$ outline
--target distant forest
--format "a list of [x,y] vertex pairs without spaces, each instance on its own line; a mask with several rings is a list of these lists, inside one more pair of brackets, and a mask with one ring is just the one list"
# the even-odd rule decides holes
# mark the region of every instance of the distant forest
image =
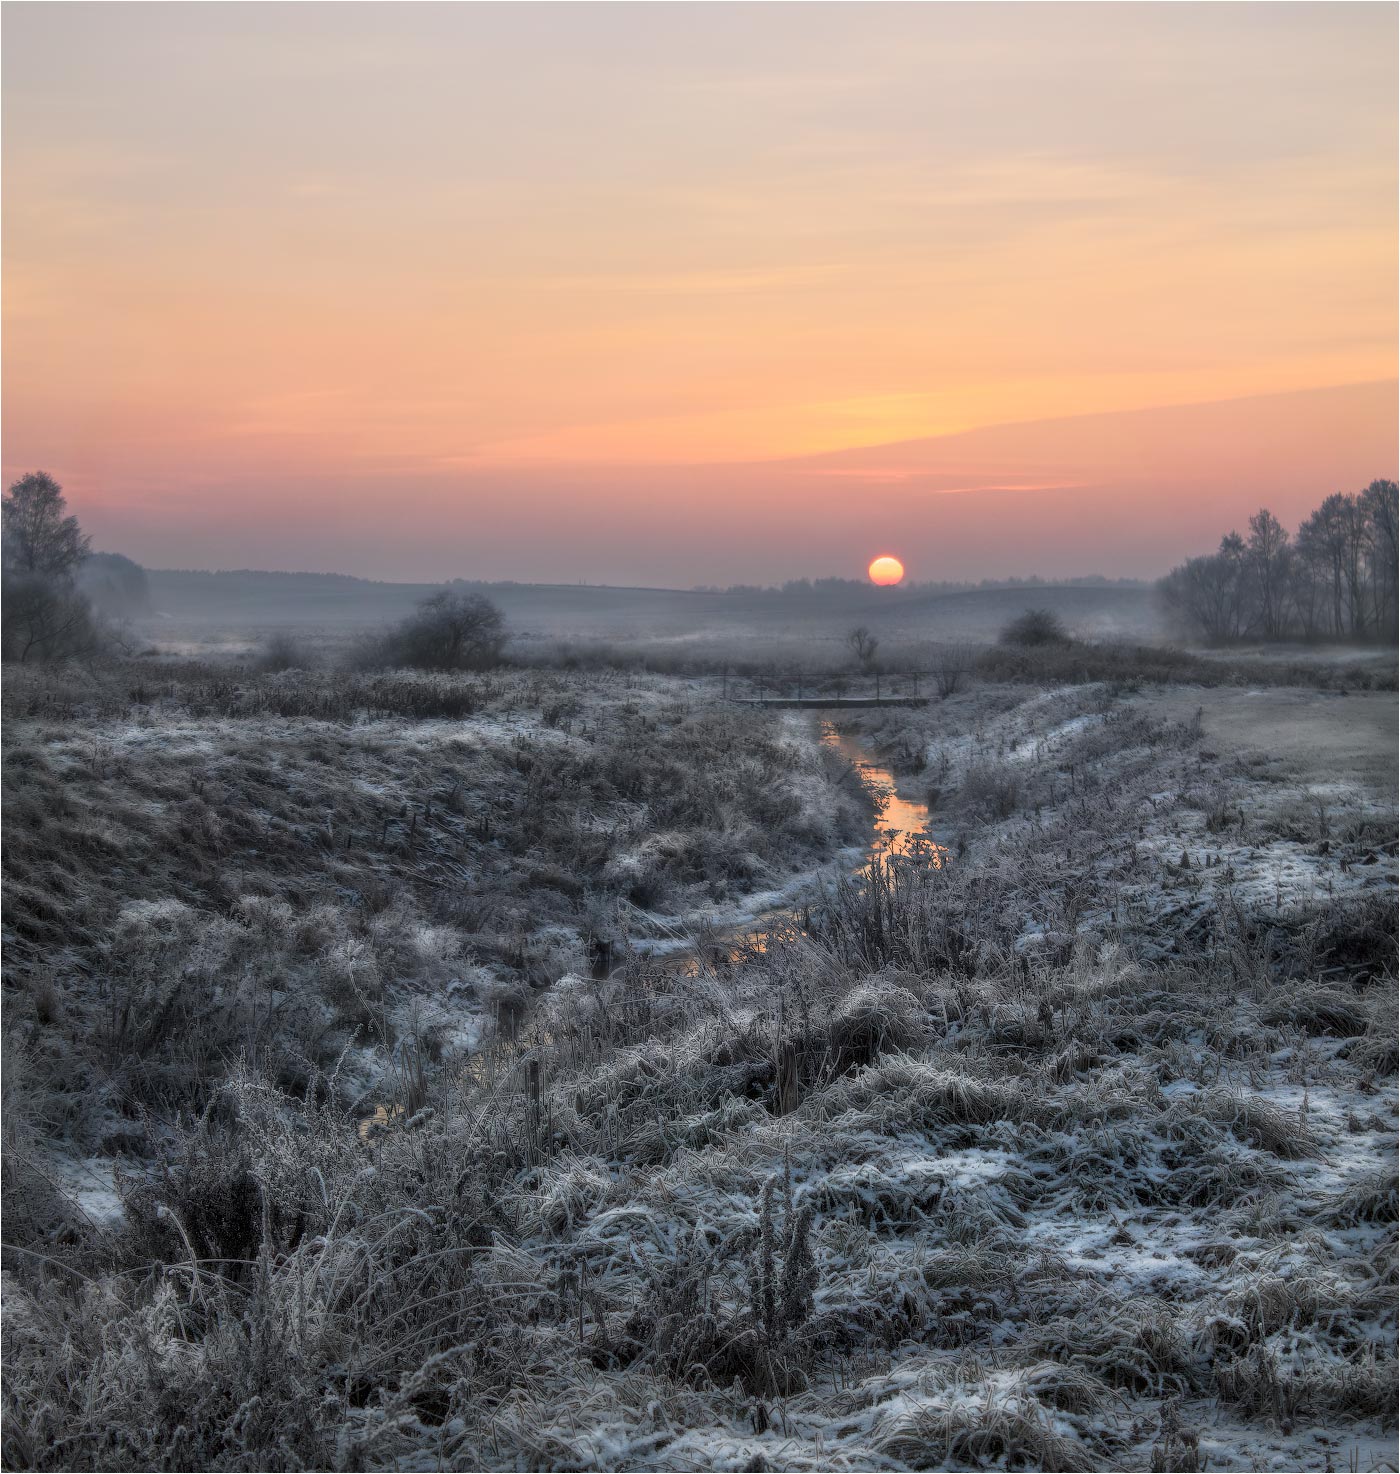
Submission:
[[[920,582],[905,581],[884,593],[937,595],[1024,588],[1079,587],[1145,588],[1147,581],[1133,578],[1110,578],[1097,574],[1062,578],[1045,578],[1038,575],[974,581],[949,580]],[[823,592],[838,595],[854,592],[869,593],[873,587],[867,580],[833,577],[791,579],[780,585],[767,586],[736,584],[723,587],[712,585],[695,585],[691,592],[732,595],[807,596]]]
[[1272,512],[1263,508],[1249,520],[1247,537],[1233,530],[1223,538],[1217,553],[1189,559],[1158,582],[1158,590],[1171,619],[1186,632],[1213,642],[1311,640],[1396,642],[1400,611],[1397,607],[1397,482],[1377,479],[1359,493],[1329,495],[1292,537]]

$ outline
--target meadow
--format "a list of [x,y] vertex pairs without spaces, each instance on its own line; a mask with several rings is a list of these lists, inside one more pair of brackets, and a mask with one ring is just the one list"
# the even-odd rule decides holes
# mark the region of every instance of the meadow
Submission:
[[[295,669],[203,650],[5,673],[4,1460],[8,1468],[735,1469],[1382,1469],[1396,1466],[1396,789],[1393,676],[1373,657],[1228,657],[1084,642],[1038,651],[980,646],[957,689],[923,707],[840,712],[841,728],[927,810],[936,850],[862,863],[873,817],[888,798],[821,737],[815,713],[737,709],[723,700],[746,654],[722,642],[685,662],[598,638],[471,676]],[[831,650],[812,646],[812,670],[837,670]]]

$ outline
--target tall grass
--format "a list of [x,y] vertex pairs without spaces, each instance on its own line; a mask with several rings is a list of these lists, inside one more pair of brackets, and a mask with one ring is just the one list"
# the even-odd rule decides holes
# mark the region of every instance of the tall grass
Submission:
[[[1028,703],[1002,693],[946,708],[948,858],[882,861],[830,887],[794,924],[686,970],[635,955],[606,977],[589,977],[583,938],[638,884],[675,903],[857,834],[869,810],[811,750],[768,719],[704,709],[638,677],[500,676],[471,724],[155,712],[24,718],[7,751],[11,941],[5,1039],[4,1463],[11,1468],[1194,1468],[1207,1458],[1315,1468],[1325,1455],[1311,1428],[1376,1447],[1394,1426],[1394,924],[1364,892],[1278,913],[1230,892],[1187,914],[1148,908],[1160,867],[1137,843],[1168,791],[1179,816],[1204,763],[1193,727],[1149,723],[1095,691]],[[121,1217],[92,1220],[51,1151],[66,1136],[115,1170]],[[981,762],[1020,776],[1000,818],[965,775]],[[495,985],[498,1024],[455,1049],[451,1032]],[[1245,805],[1245,778],[1210,769],[1229,809]]]

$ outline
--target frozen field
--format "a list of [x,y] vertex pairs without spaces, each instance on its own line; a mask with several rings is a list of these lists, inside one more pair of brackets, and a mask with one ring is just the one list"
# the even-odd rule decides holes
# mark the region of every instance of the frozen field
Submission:
[[[5,1454],[10,1468],[1393,1469],[1396,1465],[1395,694],[1277,687],[978,681],[927,708],[850,714],[841,747],[821,741],[817,718],[726,709],[715,680],[554,671],[452,679],[243,674],[175,661],[148,679],[138,661],[120,675],[6,681]],[[878,807],[926,819],[947,863],[895,857],[852,875]],[[757,943],[642,955],[632,943],[727,936],[768,915]],[[855,752],[893,773],[901,808],[863,787]]]

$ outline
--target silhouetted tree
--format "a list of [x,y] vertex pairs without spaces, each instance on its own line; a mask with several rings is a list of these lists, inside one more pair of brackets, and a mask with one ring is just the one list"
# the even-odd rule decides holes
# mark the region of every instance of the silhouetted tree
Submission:
[[854,657],[863,669],[868,670],[872,665],[880,641],[866,626],[860,625],[851,629],[845,637],[845,642],[851,650]]
[[1188,633],[1202,635],[1213,644],[1238,636],[1240,619],[1240,564],[1220,553],[1189,559],[1159,582],[1159,593],[1173,623]]
[[427,670],[482,670],[498,665],[506,634],[503,618],[497,606],[481,594],[443,590],[422,600],[416,611],[389,636],[387,654],[395,663]]
[[1268,509],[1262,509],[1250,518],[1247,554],[1257,599],[1258,630],[1266,640],[1283,639],[1287,627],[1291,597],[1291,548],[1288,534],[1279,521]]
[[1044,609],[1028,609],[1005,625],[999,635],[999,642],[1004,645],[1037,646],[1070,644],[1070,638],[1059,617],[1052,611]]
[[87,599],[67,581],[17,571],[6,574],[0,594],[0,657],[7,662],[27,663],[85,657],[98,653],[102,646],[102,633]]
[[1332,493],[1302,523],[1292,542],[1278,519],[1265,508],[1250,519],[1248,541],[1233,532],[1223,538],[1217,554],[1188,559],[1158,582],[1159,595],[1169,614],[1181,628],[1213,641],[1238,639],[1250,634],[1268,640],[1303,638],[1395,639],[1400,621],[1400,596],[1397,592],[1397,531],[1399,495],[1395,481],[1378,480],[1356,495]]
[[1346,497],[1338,492],[1326,498],[1301,526],[1299,536],[1321,587],[1321,599],[1330,616],[1327,621],[1328,633],[1340,638],[1349,627],[1345,570],[1347,548],[1346,525]]
[[1376,585],[1376,616],[1377,634],[1394,640],[1400,620],[1400,548],[1397,544],[1400,519],[1400,488],[1394,480],[1373,480],[1362,496],[1372,527],[1373,557]]
[[60,485],[42,470],[24,476],[12,484],[0,506],[3,523],[3,596],[0,600],[3,636],[0,640],[0,659],[22,663],[91,655],[100,648],[102,632],[87,598],[75,587],[74,576],[88,552],[89,540],[82,533],[76,517],[68,513]]
[[55,579],[71,579],[88,552],[89,539],[82,534],[76,516],[68,514],[61,486],[44,471],[30,473],[11,484],[3,502],[3,560],[5,570]]

